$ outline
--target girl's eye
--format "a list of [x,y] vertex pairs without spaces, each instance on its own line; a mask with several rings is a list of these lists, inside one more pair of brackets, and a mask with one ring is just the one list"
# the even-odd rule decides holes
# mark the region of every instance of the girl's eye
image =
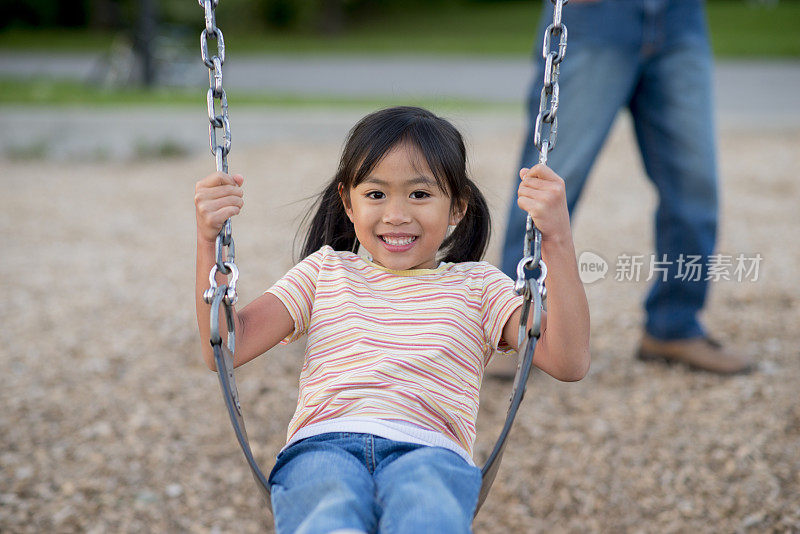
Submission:
[[411,198],[416,199],[421,199],[430,197],[430,193],[423,191],[416,191],[411,194]]
[[382,192],[378,191],[371,191],[366,194],[366,197],[372,199],[381,199],[385,196]]

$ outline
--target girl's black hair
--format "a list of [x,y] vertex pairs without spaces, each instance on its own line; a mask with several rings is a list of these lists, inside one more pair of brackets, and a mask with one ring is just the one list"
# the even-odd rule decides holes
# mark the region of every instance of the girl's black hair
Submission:
[[441,260],[449,262],[479,261],[483,256],[490,237],[490,215],[485,199],[477,187],[469,178],[466,171],[466,149],[462,136],[451,123],[422,108],[402,106],[379,110],[366,116],[353,127],[348,136],[336,174],[319,196],[316,210],[311,220],[302,250],[302,257],[306,257],[326,244],[336,250],[357,251],[358,244],[353,225],[347,216],[339,192],[340,187],[347,193],[366,179],[381,159],[395,147],[403,143],[410,143],[420,151],[433,174],[440,189],[450,196],[452,210],[466,205],[462,220],[440,246]]

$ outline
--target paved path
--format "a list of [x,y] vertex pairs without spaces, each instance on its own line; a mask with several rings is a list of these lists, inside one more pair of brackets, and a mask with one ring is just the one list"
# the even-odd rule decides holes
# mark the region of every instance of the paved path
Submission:
[[[224,68],[226,88],[252,92],[259,91],[289,93],[312,96],[386,97],[455,97],[497,102],[517,102],[523,100],[532,72],[527,58],[493,58],[406,56],[304,56],[262,55],[258,56],[229,56]],[[800,61],[731,61],[717,62],[715,82],[720,111],[758,108],[767,113],[800,113]],[[48,55],[39,53],[15,54],[0,52],[0,75],[19,77],[46,76],[88,80],[100,61],[100,56],[85,54]],[[182,75],[173,81],[179,85],[197,87],[206,83],[206,75],[198,60],[194,68],[181,65]]]
[[[532,73],[529,60],[522,58],[484,58],[392,56],[263,56],[230,56],[225,66],[225,86],[233,95],[235,90],[253,92],[290,93],[308,96],[387,97],[400,101],[412,97],[473,99],[493,103],[521,103]],[[58,110],[16,110],[0,107],[0,114],[6,126],[0,133],[0,149],[21,148],[44,142],[55,155],[79,152],[113,156],[131,149],[158,143],[160,138],[153,132],[168,132],[170,140],[193,149],[199,146],[194,132],[203,130],[203,110]],[[717,116],[722,127],[731,124],[750,128],[754,136],[763,128],[792,128],[800,126],[800,61],[719,61],[715,73]],[[259,110],[245,110],[231,98],[233,130],[237,142],[259,143],[281,138],[298,136],[313,139],[323,135],[341,135],[363,111],[324,112]],[[88,79],[98,64],[98,56],[87,54],[0,54],[0,76]],[[199,61],[193,66],[172,71],[184,73],[173,81],[180,85],[202,88],[208,82]],[[494,113],[504,116],[504,124],[520,127],[522,119],[516,110]],[[71,136],[57,135],[69,131]]]

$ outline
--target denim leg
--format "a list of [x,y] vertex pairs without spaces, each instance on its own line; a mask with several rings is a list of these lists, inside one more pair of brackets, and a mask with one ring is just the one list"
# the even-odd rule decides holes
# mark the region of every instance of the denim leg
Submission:
[[422,532],[434,532],[442,534],[471,532],[471,525],[481,485],[480,469],[470,465],[455,453],[440,447],[418,446],[410,452],[398,450],[383,459],[376,468],[375,473],[379,504],[382,510],[379,527],[380,532],[388,534],[416,534]]
[[363,459],[367,434],[323,434],[297,442],[280,454],[270,477],[272,503],[276,532],[298,534],[326,533],[337,530],[353,530],[361,532],[374,532],[377,527],[377,516],[374,501],[375,485]]
[[[564,12],[564,20],[569,32],[569,41],[566,58],[561,65],[559,78],[560,106],[557,112],[558,132],[555,146],[548,156],[548,165],[565,180],[568,207],[572,214],[593,163],[605,140],[619,109],[627,105],[635,86],[638,64],[635,58],[637,49],[624,40],[610,45],[600,44],[590,35],[582,34],[580,38],[574,38],[573,26],[596,32],[608,32],[608,26],[600,24],[594,17],[608,15],[607,9],[624,9],[617,6],[570,5]],[[526,213],[517,206],[517,190],[520,182],[518,174],[514,175],[500,270],[516,280],[516,265],[522,257],[525,229]],[[520,167],[530,167],[538,163],[538,151],[533,142],[535,124],[543,82],[543,61],[539,57],[528,97],[528,128],[520,160]],[[546,8],[542,16],[544,20],[553,19]],[[541,43],[533,50],[538,57],[541,52]],[[611,38],[603,34],[598,39]],[[573,7],[588,8],[574,11]],[[537,35],[543,35],[543,26]],[[626,29],[635,33],[635,29]]]
[[[666,257],[667,274],[656,277],[645,304],[647,314],[646,331],[659,339],[677,339],[704,335],[697,316],[704,306],[707,290],[705,264],[715,245],[717,222],[717,186],[711,80],[712,63],[701,6],[690,2],[683,5],[684,10],[692,7],[693,13],[671,13],[676,29],[667,28],[668,37],[662,50],[645,62],[639,87],[631,103],[632,115],[647,174],[657,189],[659,202],[655,217],[655,239],[656,261]],[[697,281],[679,274],[680,259],[700,255],[703,268]]]

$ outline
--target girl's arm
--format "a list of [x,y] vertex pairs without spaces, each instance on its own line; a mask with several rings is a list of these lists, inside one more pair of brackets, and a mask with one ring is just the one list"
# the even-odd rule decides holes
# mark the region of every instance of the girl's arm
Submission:
[[[243,204],[241,186],[244,180],[241,175],[228,175],[217,171],[197,183],[195,198],[197,226],[196,288],[195,293],[197,318],[204,361],[211,370],[216,370],[210,339],[210,305],[203,300],[203,293],[208,287],[208,276],[216,260],[215,251],[216,236],[226,219],[239,213]],[[238,312],[232,308],[236,339],[233,367],[241,365],[272,348],[282,339],[292,332],[294,324],[289,313],[277,297],[267,292]],[[221,337],[226,340],[227,328],[224,309],[221,305],[219,322]],[[217,285],[227,284],[227,277],[217,274]]]
[[[538,165],[530,169],[521,169],[522,182],[519,188],[518,203],[521,208],[531,214],[536,225],[542,233],[542,257],[547,266],[548,274],[546,279],[548,312],[542,315],[541,336],[537,344],[533,359],[534,365],[561,381],[576,381],[582,379],[588,371],[590,362],[589,341],[589,315],[587,299],[579,275],[570,226],[563,180],[545,165]],[[503,338],[510,345],[517,348],[517,338],[521,309],[517,309],[508,320],[503,331]]]

